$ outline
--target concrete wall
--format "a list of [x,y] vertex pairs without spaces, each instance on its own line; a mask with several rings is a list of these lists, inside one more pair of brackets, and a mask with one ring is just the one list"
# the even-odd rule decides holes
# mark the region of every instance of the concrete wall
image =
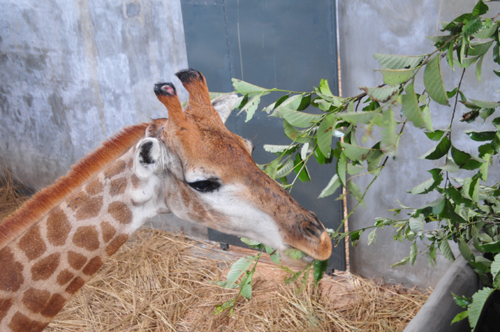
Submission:
[[[433,45],[425,36],[439,34],[440,21],[449,21],[464,12],[472,10],[476,1],[458,0],[454,1],[434,0],[381,0],[377,1],[363,0],[339,0],[338,15],[339,27],[342,88],[342,96],[352,96],[360,93],[359,86],[375,86],[382,83],[382,75],[372,70],[378,67],[378,62],[371,56],[375,53],[414,55],[427,53],[432,50]],[[425,196],[411,196],[407,191],[431,177],[425,170],[442,166],[443,161],[416,160],[420,156],[437,144],[429,140],[422,132],[409,124],[400,142],[399,155],[395,161],[391,160],[369,192],[366,198],[366,208],[361,208],[353,214],[349,221],[350,229],[357,229],[374,224],[376,217],[394,217],[387,210],[397,206],[396,199],[408,206],[420,206],[433,200]],[[351,271],[367,277],[383,277],[386,281],[424,287],[434,287],[450,263],[440,256],[436,268],[430,267],[425,256],[419,256],[414,266],[404,266],[390,269],[389,266],[409,255],[409,243],[393,242],[395,232],[391,229],[379,231],[376,245],[367,246],[367,233],[361,239],[359,246],[351,249]],[[482,84],[476,81],[473,66],[469,71],[462,89],[470,98],[486,100],[499,100],[498,79],[492,72],[491,49],[484,62]],[[456,131],[452,139],[470,153],[477,153],[476,145],[461,132],[467,125],[459,121],[466,108],[459,106],[453,127]],[[448,126],[452,109],[438,106],[432,102],[431,113],[435,129],[443,129]],[[446,68],[444,72],[446,87],[450,90],[458,83],[460,71],[454,72]],[[488,2],[490,18],[500,12],[500,4]],[[371,180],[371,176],[358,178],[357,182],[363,190]],[[498,181],[499,173],[496,159],[494,166],[490,170],[490,176]],[[356,202],[348,199],[348,209],[352,208]],[[423,91],[423,86],[416,86],[416,91]],[[488,128],[487,123],[480,128]],[[480,126],[478,121],[475,126]]]
[[[102,1],[96,0],[64,1],[3,0],[0,4],[0,154],[6,166],[29,187],[39,190],[67,172],[72,164],[97,146],[105,139],[124,126],[150,120],[155,117],[166,117],[166,111],[153,94],[153,84],[158,81],[172,81],[177,70],[187,68],[187,62],[180,0],[163,0]],[[183,90],[180,97],[187,99],[187,92]]]

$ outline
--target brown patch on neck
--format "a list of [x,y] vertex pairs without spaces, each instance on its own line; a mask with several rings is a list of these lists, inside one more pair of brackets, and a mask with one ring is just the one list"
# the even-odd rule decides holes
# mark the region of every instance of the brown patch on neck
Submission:
[[99,248],[100,245],[99,240],[99,234],[95,226],[80,226],[76,231],[74,235],[72,240],[75,245],[79,247],[84,248],[90,251],[93,251]]
[[65,244],[66,240],[71,229],[71,226],[65,213],[61,210],[57,208],[52,211],[47,220],[47,237],[50,243],[56,246],[61,246]]
[[33,281],[41,280],[45,280],[49,278],[55,271],[59,265],[60,261],[60,253],[53,253],[40,261],[33,265],[31,269],[32,277]]
[[22,275],[23,268],[22,263],[15,261],[14,255],[9,247],[6,247],[0,250],[0,290],[7,291],[17,291],[24,282],[23,273]]
[[115,201],[110,203],[108,207],[108,211],[111,215],[114,218],[122,224],[130,224],[132,221],[132,212],[128,206],[124,203],[120,201]]
[[86,187],[86,190],[89,195],[96,195],[102,192],[103,192],[104,186],[104,185],[99,179],[95,179],[89,183]]
[[84,279],[80,277],[76,277],[68,286],[68,287],[64,290],[70,294],[73,294],[77,292],[85,283]]
[[37,320],[32,320],[26,316],[19,312],[16,312],[9,324],[9,326],[13,332],[39,331],[41,331],[45,328],[48,323],[36,321]]
[[80,270],[87,261],[87,258],[84,256],[80,254],[73,251],[69,251],[67,257],[68,255],[68,262],[70,266],[76,270]]
[[103,239],[105,243],[109,242],[112,239],[116,232],[116,230],[110,223],[103,221],[105,222],[101,222],[101,226]]
[[43,316],[52,318],[53,317],[61,310],[66,302],[66,300],[61,294],[57,294],[57,293],[52,295],[52,296],[46,305],[41,312]]
[[108,255],[108,256],[112,256],[128,239],[128,235],[124,234],[120,234],[107,246],[105,250]]
[[104,175],[105,175],[106,180],[107,178],[111,178],[121,173],[125,170],[126,166],[126,165],[125,161],[121,160],[119,160],[109,166]]
[[110,139],[106,141],[97,149],[88,155],[71,168],[67,175],[60,178],[53,184],[35,195],[28,201],[15,213],[0,224],[0,248],[2,248],[39,220],[73,192],[81,187],[86,183],[96,174],[102,170],[132,147],[144,134],[148,124],[144,123],[138,125],[127,127]]
[[122,177],[111,181],[109,192],[110,195],[113,196],[119,195],[124,193],[127,187],[127,181],[126,177]]
[[23,304],[31,311],[35,313],[39,313],[50,298],[50,292],[45,290],[39,290],[32,287],[25,292],[24,292],[22,300]]
[[2,320],[6,315],[13,304],[12,299],[0,299],[0,323]]
[[90,276],[95,274],[103,264],[103,262],[99,256],[95,256],[97,257],[92,258],[83,269],[82,272],[85,274]]
[[46,246],[40,234],[40,229],[39,225],[35,225],[30,228],[26,234],[21,238],[18,245],[21,250],[25,253],[29,260],[35,259],[42,255],[46,250]]

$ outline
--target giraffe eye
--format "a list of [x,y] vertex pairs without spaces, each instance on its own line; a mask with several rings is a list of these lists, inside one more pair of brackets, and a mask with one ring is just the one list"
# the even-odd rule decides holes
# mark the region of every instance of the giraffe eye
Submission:
[[188,183],[189,186],[194,189],[200,192],[206,193],[207,192],[212,192],[216,190],[220,187],[219,183],[213,180],[201,180],[203,181],[199,181]]

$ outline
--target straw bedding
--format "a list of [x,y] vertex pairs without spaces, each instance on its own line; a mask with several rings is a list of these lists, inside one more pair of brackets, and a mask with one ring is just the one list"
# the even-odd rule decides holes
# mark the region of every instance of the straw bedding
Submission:
[[[311,279],[304,288],[300,282],[288,286],[282,281],[287,273],[272,264],[260,263],[254,278],[253,295],[251,301],[238,297],[232,318],[227,310],[219,315],[214,314],[214,306],[233,299],[237,295],[237,290],[224,289],[210,282],[224,279],[230,266],[237,258],[237,253],[229,256],[216,250],[213,243],[188,238],[182,235],[151,229],[141,229],[104,265],[90,282],[81,289],[47,327],[47,331],[270,331],[402,331],[426,300],[430,293],[391,285],[385,285],[347,273],[324,278],[317,289],[313,288]],[[23,199],[12,182],[3,181],[0,191],[0,219],[10,213]],[[13,192],[19,196],[7,198]]]

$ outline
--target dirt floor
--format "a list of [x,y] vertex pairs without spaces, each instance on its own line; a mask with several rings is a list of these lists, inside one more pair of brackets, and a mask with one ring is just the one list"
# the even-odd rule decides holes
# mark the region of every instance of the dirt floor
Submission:
[[[216,243],[188,238],[181,234],[175,234],[153,229],[141,229],[103,266],[92,280],[82,288],[48,326],[47,331],[272,331],[402,331],[427,299],[430,293],[394,285],[383,284],[345,272],[325,277],[316,289],[310,279],[305,286],[300,281],[286,286],[284,280],[288,274],[263,256],[254,276],[252,300],[237,298],[232,316],[226,311],[215,315],[215,306],[235,298],[238,290],[220,288],[213,281],[224,281],[232,263],[244,255],[251,255],[255,252],[233,247],[228,251],[221,251]],[[10,174],[4,172],[0,186],[0,221],[25,200],[20,186],[15,184]]]

